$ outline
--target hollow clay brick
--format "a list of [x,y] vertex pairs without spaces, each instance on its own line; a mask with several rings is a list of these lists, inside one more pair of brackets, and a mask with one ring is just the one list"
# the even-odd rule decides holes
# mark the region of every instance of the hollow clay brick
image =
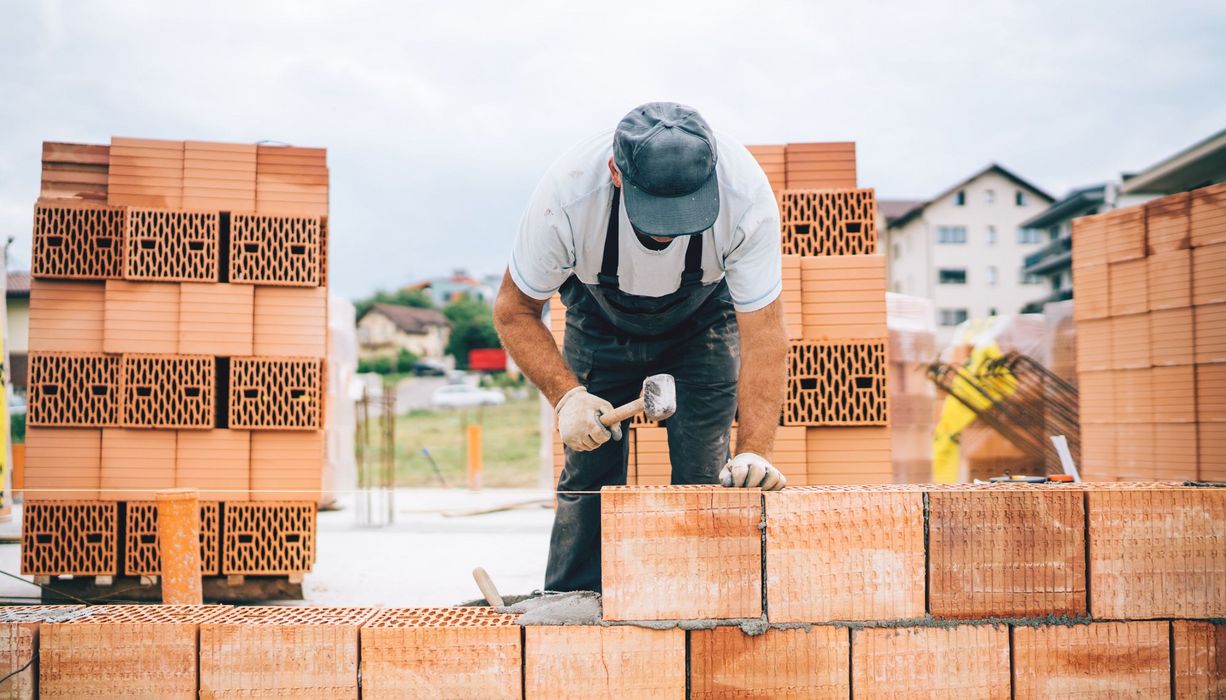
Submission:
[[1108,259],[1106,213],[1092,216],[1085,216],[1074,219],[1071,223],[1072,265],[1074,269],[1099,265],[1107,265]]
[[1078,372],[1107,370],[1112,369],[1111,349],[1112,345],[1112,320],[1108,318],[1079,321],[1077,325],[1077,368]]
[[42,172],[39,201],[61,199],[106,203],[107,178],[109,159],[109,145],[80,144],[44,141],[42,149]]
[[1074,316],[1077,321],[1106,318],[1110,315],[1109,272],[1107,264],[1096,264],[1073,268],[1072,272],[1078,295],[1077,302],[1074,306]]
[[[160,550],[158,536],[158,515],[157,502],[152,500],[125,502],[124,525],[124,573],[129,576],[155,576],[161,574]],[[220,503],[214,502],[200,502],[200,547],[201,573],[206,576],[217,575],[220,569]]]
[[805,427],[808,480],[809,485],[885,484],[892,482],[892,461],[891,428],[882,426],[852,427]]
[[319,286],[321,228],[319,216],[296,216],[235,213],[231,217],[230,262],[229,278],[231,283],[311,287]]
[[782,254],[807,256],[828,255],[871,255],[877,252],[877,210],[874,189],[795,189],[789,183],[789,188],[781,194]]
[[252,433],[247,431],[222,429],[207,430],[181,430],[176,433],[175,487],[197,489],[199,500],[244,502],[250,499]]
[[1191,193],[1190,214],[1190,236],[1192,248],[1201,247],[1218,243],[1226,243],[1226,182],[1195,190]]
[[100,498],[105,501],[135,500],[150,499],[153,495],[151,491],[173,488],[175,484],[176,434],[173,430],[155,430],[116,428],[107,428],[102,431],[101,465],[100,474]]
[[802,295],[803,335],[806,340],[874,340],[887,337],[886,312],[885,257],[880,255],[831,255],[802,258]]
[[1176,620],[1172,622],[1174,682],[1174,698],[1217,698],[1226,697],[1226,624]]
[[205,283],[184,283],[180,286],[177,353],[224,356],[246,356],[253,354],[254,320],[254,300],[256,289],[248,285],[240,285]]
[[1148,307],[1151,311],[1165,309],[1181,308],[1191,306],[1191,258],[1191,250],[1183,249],[1150,255],[1146,260],[1148,268]]
[[188,209],[198,209],[246,212],[255,211],[256,183],[256,146],[252,144],[227,144],[193,141],[186,141],[184,147],[183,206]]
[[38,696],[36,692],[38,671],[35,656],[38,651],[40,628],[43,622],[71,616],[81,610],[83,606],[71,605],[59,606],[20,605],[0,607],[0,677],[7,678],[0,686],[0,700],[35,700]]
[[924,616],[925,573],[923,493],[865,487],[807,487],[766,493],[766,578],[769,621],[774,623],[877,620],[918,618]]
[[121,277],[122,273],[122,245],[125,223],[126,210],[121,207],[113,207],[90,203],[75,203],[58,201],[53,203],[40,203],[35,207],[34,216],[33,245],[31,257],[31,275],[36,278],[83,279],[96,280]]
[[368,700],[385,699],[432,700],[436,698],[480,698],[492,700],[516,700],[522,697],[522,656],[521,631],[515,615],[494,613],[489,608],[455,607],[451,608],[393,608],[382,610],[363,624],[360,631],[361,683],[362,697]]
[[756,490],[739,490],[713,486],[674,486],[666,487],[607,487],[601,490],[601,558],[604,619],[612,620],[639,620],[758,617],[762,612],[761,568],[762,542],[760,527],[762,519],[761,494]]
[[223,614],[226,608],[215,606],[118,605],[89,607],[65,620],[44,624],[40,631],[40,696],[49,698],[110,697],[195,698],[197,686],[197,637],[199,624]]
[[[1191,364],[1195,361],[1195,352],[1202,344],[1201,332],[1194,333],[1194,312],[1198,315],[1204,310],[1219,308],[1226,312],[1226,305],[1219,305],[1195,308],[1184,308],[1154,311],[1149,314],[1150,327],[1149,331],[1151,363],[1155,366],[1186,365]],[[1226,342],[1222,342],[1223,359],[1226,359]],[[1224,332],[1226,330],[1226,313],[1222,315]],[[1204,344],[1208,345],[1211,341],[1206,340]]]
[[250,471],[251,499],[255,501],[299,500],[319,500],[323,482],[324,446],[324,430],[314,431],[250,431]]
[[682,700],[686,695],[685,632],[679,629],[657,630],[631,626],[531,626],[525,628],[524,671],[525,697],[541,700],[559,700],[613,698],[644,698]]
[[118,571],[116,542],[118,526],[116,503],[99,501],[38,501],[25,503],[22,512],[21,574],[26,575],[68,575],[95,576],[116,575]]
[[962,625],[950,627],[865,628],[852,631],[852,693],[854,697],[933,697],[983,698],[1006,700],[1010,697],[1010,652],[1009,631],[1003,626],[984,625],[980,626]]
[[939,618],[1023,617],[1047,615],[1080,615],[1086,612],[1085,518],[1084,495],[1080,489],[1053,487],[1041,489],[996,488],[952,491],[932,491],[929,495],[929,602],[932,615]]
[[214,427],[216,419],[216,362],[214,357],[202,355],[150,355],[129,353],[122,356],[121,365],[122,420],[124,425],[132,427],[209,429]]
[[96,353],[103,352],[104,286],[101,281],[63,281],[33,279],[31,283],[29,306],[29,326],[28,351],[50,351]]
[[323,369],[323,361],[317,358],[268,358],[244,357],[232,358],[230,366],[230,403],[229,424],[231,428],[253,430],[316,430],[322,428],[325,379]]
[[76,428],[43,428],[29,427],[26,436],[26,458],[24,492],[26,502],[37,500],[97,500],[99,496],[101,465],[101,430]]
[[1192,253],[1192,303],[1196,306],[1226,302],[1226,244],[1217,244],[1194,249]]
[[222,575],[287,575],[309,571],[314,563],[316,551],[316,504],[312,501],[285,501],[281,502],[225,502],[223,506]]
[[757,636],[750,636],[737,627],[720,627],[690,632],[690,697],[694,700],[729,700],[739,698],[847,698],[850,691],[850,646],[848,629],[829,626],[815,626],[805,629],[771,629]]
[[792,143],[785,146],[785,176],[788,189],[807,188],[823,189],[836,188],[855,188],[857,180],[855,142],[814,142],[812,143]]
[[1139,486],[1133,489],[1090,489],[1088,494],[1091,612],[1094,618],[1119,619],[1143,619],[1159,617],[1226,617],[1226,489],[1146,489]]
[[288,607],[248,607],[236,608],[200,626],[200,696],[203,700],[242,697],[358,698],[359,690],[359,627],[377,611],[371,608]]
[[786,188],[786,157],[785,153],[786,145],[753,145],[746,147],[767,176],[773,192],[778,193]]
[[[1194,340],[1192,344],[1195,362],[1202,364],[1226,362],[1226,304],[1213,304],[1195,307],[1192,311],[1194,316]],[[1193,333],[1189,327],[1179,338],[1170,342],[1178,342],[1180,348],[1186,348]],[[1191,360],[1183,363],[1188,364]]]
[[789,340],[798,340],[803,338],[803,312],[801,262],[802,258],[798,255],[783,255],[782,260],[782,280],[783,288],[779,299],[783,305],[783,312],[787,335]]
[[103,350],[108,353],[157,353],[170,354],[178,351],[179,344],[180,288],[178,284],[110,280],[106,283],[103,331]]
[[218,282],[219,213],[215,211],[178,211],[174,210],[129,208],[126,218],[123,261],[124,278],[128,280]]
[[886,384],[886,341],[803,341],[790,343],[788,382],[783,421],[785,425],[839,425],[843,426],[866,425],[884,425],[888,423],[888,394]]
[[1226,364],[1198,364],[1196,368],[1196,390],[1197,416],[1200,421],[1219,423],[1226,422]]
[[1152,255],[1187,249],[1190,242],[1190,195],[1185,191],[1149,201],[1144,206],[1146,221],[1146,233],[1148,253]]
[[1108,211],[1103,215],[1106,231],[1107,256],[1110,263],[1143,259],[1146,253],[1145,208],[1142,204],[1131,207]]
[[306,288],[261,286],[254,288],[254,323],[253,350],[249,354],[260,356],[325,357],[327,353],[327,289],[323,287]]
[[1076,625],[1020,626],[1013,629],[1013,654],[1014,698],[1062,698],[1170,697],[1169,623],[1163,622],[1103,622]]
[[120,424],[120,364],[119,357],[94,353],[66,353],[30,352],[29,357],[28,406],[27,423],[31,426],[64,427],[102,427]]
[[1145,257],[1121,262],[1112,262],[1109,266],[1109,284],[1110,312],[1112,316],[1118,316],[1143,313],[1148,310],[1149,300],[1148,281],[1149,267]]

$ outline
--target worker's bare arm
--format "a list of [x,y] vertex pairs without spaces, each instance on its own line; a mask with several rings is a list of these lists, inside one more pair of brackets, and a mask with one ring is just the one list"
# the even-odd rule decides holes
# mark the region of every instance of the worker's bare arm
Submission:
[[565,363],[549,330],[543,322],[541,316],[544,303],[526,295],[518,288],[507,271],[504,275],[494,308],[494,320],[496,328],[504,346],[524,373],[543,393],[551,405],[555,405],[566,392],[580,384]]
[[741,349],[741,367],[738,388],[739,423],[735,453],[753,452],[770,459],[786,387],[787,340],[781,300],[777,299],[758,311],[736,314],[739,329]]

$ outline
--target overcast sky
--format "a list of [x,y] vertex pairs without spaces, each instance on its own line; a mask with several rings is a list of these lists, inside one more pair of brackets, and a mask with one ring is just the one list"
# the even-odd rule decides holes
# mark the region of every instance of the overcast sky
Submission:
[[1226,2],[1055,2],[987,0],[959,2],[666,2],[506,2],[223,1],[194,2],[2,2],[0,13],[0,230],[15,238],[12,266],[28,267],[32,208],[38,192],[42,140],[107,143],[112,135],[247,142],[269,140],[329,148],[334,288],[348,297],[465,267],[476,274],[501,272],[525,200],[544,168],[573,142],[612,125],[633,106],[650,100],[674,100],[696,106],[714,127],[746,143],[855,139],[861,183],[887,198],[925,198],[994,160],[1053,194],[1142,168],[1226,126]]

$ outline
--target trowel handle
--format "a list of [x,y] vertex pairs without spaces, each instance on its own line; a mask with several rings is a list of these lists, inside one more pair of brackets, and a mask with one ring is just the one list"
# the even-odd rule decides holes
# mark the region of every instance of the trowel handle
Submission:
[[643,398],[639,397],[633,401],[616,408],[612,411],[601,415],[600,420],[603,425],[607,427],[611,427],[644,411],[645,404]]
[[504,602],[487,572],[482,567],[478,567],[473,570],[473,576],[482,594],[489,605],[493,607],[503,607]]

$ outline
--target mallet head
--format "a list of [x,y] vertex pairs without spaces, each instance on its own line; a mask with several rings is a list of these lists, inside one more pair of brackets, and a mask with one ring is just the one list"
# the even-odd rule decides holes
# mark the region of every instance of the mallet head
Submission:
[[676,389],[674,377],[669,374],[658,374],[649,377],[644,380],[642,396],[644,401],[644,418],[648,421],[658,421],[670,418],[676,411]]

